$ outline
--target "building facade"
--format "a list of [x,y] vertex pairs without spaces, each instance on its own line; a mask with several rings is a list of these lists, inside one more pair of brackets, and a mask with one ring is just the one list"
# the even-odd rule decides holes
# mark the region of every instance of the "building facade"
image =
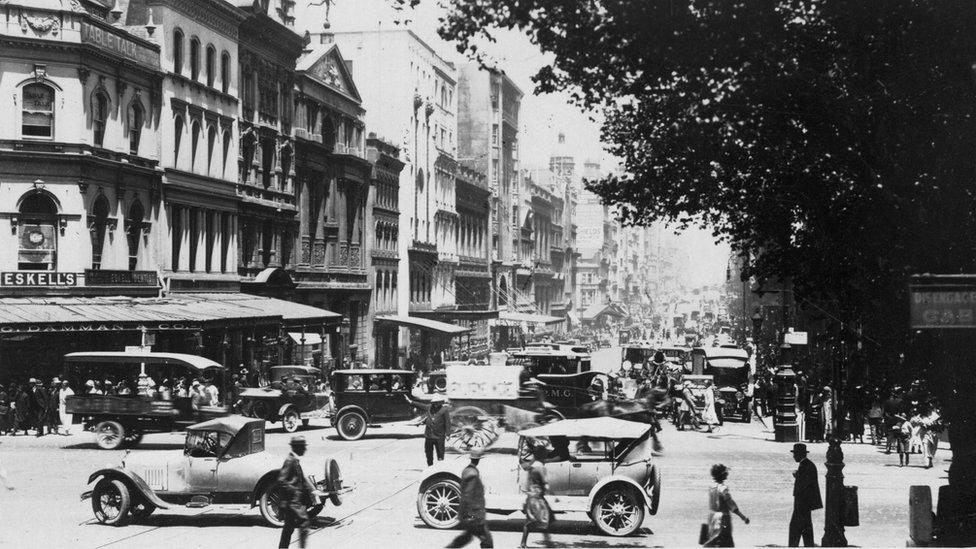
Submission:
[[371,261],[371,284],[373,288],[372,308],[369,315],[371,322],[370,326],[373,336],[370,340],[372,347],[367,350],[374,359],[374,366],[380,368],[397,366],[398,330],[377,329],[375,318],[379,316],[396,316],[399,299],[399,265],[400,259],[398,251],[399,231],[399,197],[400,175],[404,165],[399,156],[399,149],[393,144],[378,138],[372,132],[366,142],[368,158],[372,166],[371,190],[369,204],[372,214],[372,224],[370,257]]

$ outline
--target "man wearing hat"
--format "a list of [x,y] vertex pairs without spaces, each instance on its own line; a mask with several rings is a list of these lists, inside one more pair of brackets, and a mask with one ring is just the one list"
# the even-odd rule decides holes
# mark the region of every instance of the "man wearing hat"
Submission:
[[462,471],[460,485],[460,498],[459,515],[463,531],[446,547],[451,548],[465,547],[475,536],[479,539],[481,548],[493,548],[492,536],[486,525],[485,496],[485,489],[477,467],[483,454],[480,450],[473,450],[470,454],[470,464]]
[[279,548],[287,548],[290,543],[292,534],[297,526],[299,530],[299,546],[305,548],[310,521],[307,511],[308,506],[313,503],[313,495],[316,490],[303,472],[299,458],[306,452],[307,444],[303,436],[292,436],[290,441],[291,451],[282,466],[278,479],[282,486],[282,496],[279,502],[279,515],[285,520],[279,543]]
[[445,452],[445,441],[450,428],[451,421],[449,411],[446,405],[446,397],[441,394],[436,394],[431,398],[431,403],[424,417],[425,436],[424,449],[428,467],[433,464],[435,450],[438,461],[443,461]]
[[37,437],[43,436],[45,426],[47,423],[50,405],[50,396],[44,387],[42,382],[32,377],[30,381],[32,385],[30,397],[30,406],[32,413],[32,422],[35,427]]
[[794,474],[795,480],[793,494],[794,500],[793,511],[789,526],[789,547],[798,547],[801,537],[806,547],[814,547],[814,534],[811,515],[812,511],[823,507],[816,466],[807,457],[808,453],[806,445],[802,443],[795,443],[792,450],[793,458],[800,465]]

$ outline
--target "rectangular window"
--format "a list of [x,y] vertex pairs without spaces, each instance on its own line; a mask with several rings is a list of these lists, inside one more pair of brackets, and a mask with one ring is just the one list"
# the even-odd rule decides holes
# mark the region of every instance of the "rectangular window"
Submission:
[[43,84],[31,84],[23,87],[22,110],[22,136],[32,138],[53,138],[54,103],[54,90]]
[[172,270],[177,271],[180,267],[180,259],[182,244],[182,209],[175,206],[172,208],[171,221],[171,248]]

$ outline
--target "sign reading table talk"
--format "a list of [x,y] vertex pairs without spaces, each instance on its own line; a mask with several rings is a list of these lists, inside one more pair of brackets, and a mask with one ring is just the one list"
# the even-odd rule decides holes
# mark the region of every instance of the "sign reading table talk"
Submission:
[[452,400],[457,399],[514,400],[518,398],[519,378],[522,367],[504,366],[448,365],[447,370],[447,397]]
[[912,329],[953,328],[965,328],[972,329],[976,328],[976,287],[970,288],[949,288],[914,286],[910,290],[910,316]]
[[81,42],[90,44],[106,52],[115,54],[139,63],[159,68],[160,62],[160,56],[159,51],[142,42],[136,40],[120,31],[111,28],[93,24],[82,20],[81,27]]

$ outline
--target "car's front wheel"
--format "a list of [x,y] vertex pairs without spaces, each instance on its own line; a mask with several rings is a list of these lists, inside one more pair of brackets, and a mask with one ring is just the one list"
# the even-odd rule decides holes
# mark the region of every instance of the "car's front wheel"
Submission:
[[599,494],[595,500],[591,509],[591,517],[594,523],[600,531],[607,535],[616,536],[628,536],[637,531],[643,523],[644,515],[644,502],[642,497],[636,493],[634,488],[629,486],[611,486]]
[[277,528],[283,527],[284,519],[281,514],[279,507],[285,495],[285,491],[283,485],[278,482],[272,482],[267,485],[259,498],[259,509],[262,517],[269,526]]
[[456,527],[460,522],[460,486],[457,481],[447,478],[441,478],[427,484],[419,492],[417,501],[418,513],[425,524],[433,528],[442,529],[448,529]]
[[282,419],[282,423],[285,431],[289,433],[294,433],[301,427],[302,423],[298,412],[294,410],[288,410],[284,415]]
[[94,516],[100,523],[113,526],[123,526],[131,508],[131,496],[128,488],[122,481],[103,478],[95,484],[91,499]]
[[367,425],[365,416],[359,412],[354,410],[342,413],[337,419],[336,424],[337,432],[342,439],[347,440],[357,440],[363,437],[366,431]]

